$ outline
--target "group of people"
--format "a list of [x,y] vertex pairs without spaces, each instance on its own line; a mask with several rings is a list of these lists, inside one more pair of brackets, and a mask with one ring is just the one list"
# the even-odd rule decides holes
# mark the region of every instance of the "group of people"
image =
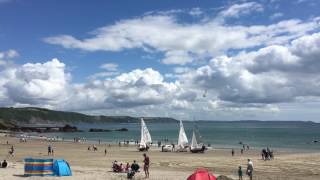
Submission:
[[0,167],[2,168],[6,168],[8,165],[7,161],[5,160],[1,163],[0,161]]
[[261,153],[262,159],[266,161],[267,160],[272,160],[274,158],[273,151],[270,150],[268,146],[267,149],[262,149]]
[[[248,160],[247,168],[246,170],[246,174],[249,176],[250,180],[252,180],[253,176],[253,163],[249,158]],[[243,180],[243,173],[242,168],[243,167],[239,166],[238,171],[239,180]]]
[[73,142],[77,143],[80,142],[85,142],[88,140],[86,138],[82,137],[83,138],[78,137],[74,137],[76,138],[73,138]]
[[[91,149],[95,152],[96,151],[98,151],[98,149],[96,145],[95,144],[91,146],[88,146],[88,151],[91,151]],[[91,148],[91,147],[92,147],[93,148]]]
[[[115,160],[113,163],[112,168],[113,172],[120,172],[127,173],[127,177],[128,179],[132,179],[134,177],[135,173],[139,172],[140,167],[138,163],[137,163],[135,159],[131,165],[127,162],[127,164],[125,165],[121,164],[123,163],[117,164],[119,163]],[[143,155],[144,159],[144,164],[143,169],[145,173],[145,177],[148,178],[149,178],[149,172],[150,160],[148,156],[144,153]]]
[[119,163],[115,160],[113,163],[112,168],[114,173],[115,172],[127,172],[131,169],[132,171],[137,172],[139,171],[140,167],[136,162],[136,161],[135,159],[131,165],[130,165],[128,161],[126,165],[122,164],[124,163],[117,164]]
[[[244,152],[244,151],[248,151],[250,148],[250,146],[248,145],[243,145],[243,146],[240,150],[240,152],[241,156]],[[233,148],[231,151],[231,155],[234,156],[235,155],[235,151]]]

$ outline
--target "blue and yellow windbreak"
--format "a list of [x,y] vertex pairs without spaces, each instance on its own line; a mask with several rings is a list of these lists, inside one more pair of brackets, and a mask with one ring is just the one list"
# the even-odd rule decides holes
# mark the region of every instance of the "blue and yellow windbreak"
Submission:
[[36,159],[28,158],[26,159],[25,160],[25,175],[28,176],[52,176],[54,175],[53,168],[53,159]]

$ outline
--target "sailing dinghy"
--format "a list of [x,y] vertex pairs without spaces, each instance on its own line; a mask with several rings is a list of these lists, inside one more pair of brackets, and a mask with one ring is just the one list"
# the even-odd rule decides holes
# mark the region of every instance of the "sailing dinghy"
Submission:
[[152,142],[151,136],[147,127],[142,117],[141,119],[141,138],[138,149],[140,150],[138,151],[148,151],[149,147]]
[[197,128],[194,128],[192,137],[192,141],[190,147],[190,152],[195,153],[204,153],[204,151],[206,150],[206,146],[205,148],[204,144],[198,142],[200,141],[200,136],[198,131]]
[[178,144],[177,151],[180,152],[186,152],[188,147],[188,139],[186,135],[182,121],[180,119],[180,129],[179,133]]

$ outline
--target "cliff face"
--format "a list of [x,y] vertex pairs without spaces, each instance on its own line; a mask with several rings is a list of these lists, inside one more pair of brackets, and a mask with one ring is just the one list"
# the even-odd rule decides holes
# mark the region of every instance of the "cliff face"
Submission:
[[[94,116],[73,112],[55,111],[47,109],[31,107],[27,107],[25,108],[0,108],[0,129],[7,129],[14,126],[20,126],[26,124],[67,124],[90,123],[135,123],[140,122],[139,118],[135,117],[125,116]],[[154,117],[145,118],[145,121],[153,123],[153,122],[162,123],[177,123],[177,120],[172,118]]]

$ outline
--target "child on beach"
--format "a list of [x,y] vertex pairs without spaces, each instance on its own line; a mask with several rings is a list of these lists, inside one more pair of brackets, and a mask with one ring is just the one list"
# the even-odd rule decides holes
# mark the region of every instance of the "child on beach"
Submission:
[[239,166],[238,172],[239,180],[243,180],[242,175],[243,177],[243,174],[241,166]]

